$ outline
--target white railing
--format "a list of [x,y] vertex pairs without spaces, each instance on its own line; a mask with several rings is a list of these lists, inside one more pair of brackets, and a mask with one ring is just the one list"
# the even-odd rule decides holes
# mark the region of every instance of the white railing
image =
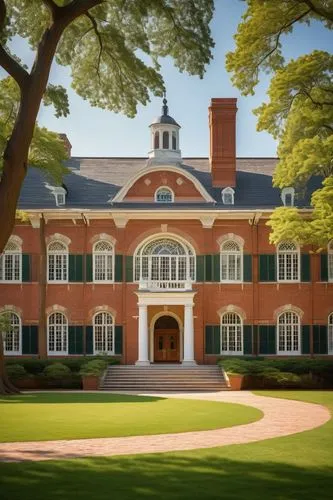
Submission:
[[188,280],[159,280],[143,280],[139,282],[139,289],[142,290],[158,291],[179,290],[192,290],[192,281]]

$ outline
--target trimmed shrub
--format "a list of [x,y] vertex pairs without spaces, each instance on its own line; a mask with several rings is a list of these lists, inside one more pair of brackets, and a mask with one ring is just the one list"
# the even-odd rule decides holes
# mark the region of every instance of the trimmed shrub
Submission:
[[44,369],[43,373],[47,378],[55,380],[59,380],[70,377],[71,376],[71,372],[70,368],[61,363],[56,362],[48,366]]
[[7,367],[7,371],[8,377],[12,380],[17,380],[25,378],[29,375],[28,374],[23,366],[19,364],[12,364]]
[[[7,368],[14,364],[18,364],[24,367],[25,371],[33,375],[38,375],[43,374],[46,367],[51,365],[55,363],[55,360],[50,359],[42,360],[34,358],[28,358],[20,359],[6,359],[6,364]],[[119,360],[111,357],[90,357],[83,356],[81,357],[75,357],[57,358],[57,362],[58,362],[70,368],[71,372],[78,374],[82,366],[91,360],[105,360],[109,364],[119,364]]]
[[96,360],[98,359],[90,361],[81,367],[80,374],[82,376],[96,376],[98,377],[102,375],[106,368],[108,363],[104,360]]

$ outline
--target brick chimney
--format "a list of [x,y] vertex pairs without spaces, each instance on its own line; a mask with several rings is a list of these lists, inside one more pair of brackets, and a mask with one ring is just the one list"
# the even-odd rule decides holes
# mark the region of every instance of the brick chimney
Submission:
[[71,158],[71,152],[72,146],[66,134],[64,133],[60,133],[58,134],[60,138],[61,139],[62,139],[64,143],[65,148],[68,154],[68,158]]
[[212,178],[212,185],[215,187],[235,187],[236,183],[236,126],[237,98],[212,98],[209,110],[210,144],[210,163]]

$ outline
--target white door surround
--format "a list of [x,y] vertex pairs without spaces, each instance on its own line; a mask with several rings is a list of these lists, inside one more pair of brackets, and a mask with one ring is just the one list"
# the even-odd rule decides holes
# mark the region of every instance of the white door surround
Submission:
[[178,323],[179,331],[180,355],[180,359],[183,359],[183,338],[184,328],[183,323],[180,318],[177,314],[171,311],[162,310],[158,313],[154,315],[150,323],[149,328],[149,359],[151,363],[154,363],[154,345],[155,323],[160,317],[167,316],[173,317]]
[[[149,365],[153,360],[153,348],[150,349],[150,359],[149,356],[149,340],[148,317],[148,306],[166,306],[179,305],[184,306],[184,319],[183,336],[181,329],[182,325],[178,317],[173,316],[178,320],[180,331],[180,339],[183,339],[181,353],[182,364],[188,366],[196,365],[194,358],[194,336],[193,313],[193,308],[194,304],[193,300],[196,292],[186,292],[182,291],[170,292],[155,292],[140,291],[135,292],[138,297],[139,318],[138,325],[138,359],[135,365],[145,366]],[[158,315],[155,315],[150,326],[150,334],[153,330]],[[160,315],[174,315],[168,311],[164,311]],[[150,337],[152,340],[153,336],[151,333]]]

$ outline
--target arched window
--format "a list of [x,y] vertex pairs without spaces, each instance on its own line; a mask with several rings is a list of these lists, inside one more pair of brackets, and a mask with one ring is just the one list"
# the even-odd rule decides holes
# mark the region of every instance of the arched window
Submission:
[[151,241],[140,247],[135,256],[135,280],[140,283],[140,288],[163,289],[178,289],[191,288],[191,284],[195,279],[195,255],[189,246],[170,238],[164,238]]
[[68,322],[66,317],[63,313],[57,312],[53,312],[48,318],[48,355],[68,355]]
[[328,279],[329,281],[333,281],[333,240],[329,243],[328,248]]
[[156,131],[154,134],[154,149],[159,149],[159,131]]
[[238,355],[243,354],[243,340],[242,325],[242,321],[239,315],[235,313],[224,313],[221,318],[221,354]]
[[11,240],[9,240],[2,255],[0,255],[0,281],[21,282],[22,278],[22,251],[21,246],[17,243]]
[[163,149],[169,149],[169,132],[165,131],[163,133]]
[[22,351],[21,338],[21,319],[17,314],[13,312],[9,312],[10,325],[10,329],[6,332],[2,332],[2,336],[4,344],[4,355],[20,355]]
[[63,242],[59,241],[52,241],[48,246],[48,282],[68,282],[68,247]]
[[234,189],[230,188],[232,187],[228,187],[222,190],[222,198],[223,204],[228,205],[233,205],[234,203]]
[[278,263],[278,281],[299,281],[300,277],[300,267],[299,260],[300,258],[298,245],[291,241],[280,242],[277,249]]
[[333,311],[328,317],[328,354],[333,354]]
[[175,150],[177,149],[177,135],[175,131],[173,131],[172,134],[172,149]]
[[95,243],[93,250],[93,282],[111,282],[115,279],[113,277],[114,275],[114,253],[113,246],[110,242],[102,240]]
[[94,317],[93,325],[94,335],[94,354],[114,354],[114,323],[113,318],[110,313],[106,312],[98,312]]
[[299,315],[291,311],[281,313],[278,317],[277,332],[278,330],[277,340],[278,344],[277,349],[277,353],[283,355],[291,355],[300,353],[300,320]]
[[240,247],[238,243],[234,241],[230,240],[223,243],[221,247],[221,281],[232,282],[242,281],[242,252]]
[[172,203],[174,200],[174,196],[173,192],[170,188],[166,187],[159,187],[155,193],[155,201],[159,203]]

